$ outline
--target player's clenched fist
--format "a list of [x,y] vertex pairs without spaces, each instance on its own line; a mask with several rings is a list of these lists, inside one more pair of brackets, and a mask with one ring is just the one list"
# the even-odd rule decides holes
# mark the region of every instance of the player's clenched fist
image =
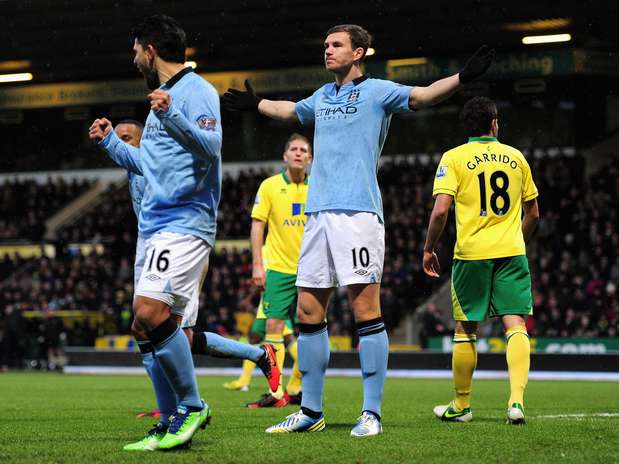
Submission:
[[92,124],[89,129],[89,138],[94,141],[99,142],[105,138],[109,134],[112,129],[112,124],[108,119],[104,118],[100,118],[95,120]]
[[151,106],[151,110],[156,111],[161,111],[166,112],[168,111],[171,100],[170,94],[162,90],[157,89],[148,95],[148,97]]

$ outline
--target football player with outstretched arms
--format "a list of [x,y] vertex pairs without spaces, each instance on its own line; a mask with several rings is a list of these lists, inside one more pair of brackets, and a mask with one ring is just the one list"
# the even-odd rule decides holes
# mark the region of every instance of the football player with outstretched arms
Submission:
[[299,288],[298,337],[299,364],[303,377],[303,397],[300,411],[268,429],[266,433],[313,432],[325,429],[322,403],[324,378],[329,359],[329,341],[325,319],[327,307],[336,287],[346,286],[357,327],[364,396],[361,414],[351,432],[352,437],[366,437],[381,433],[381,406],[388,359],[389,344],[381,313],[379,298],[384,256],[384,224],[381,198],[377,178],[377,165],[393,114],[417,110],[437,104],[454,94],[462,85],[482,75],[491,64],[495,52],[483,46],[470,58],[459,73],[439,80],[428,86],[407,86],[386,80],[374,79],[363,74],[361,64],[370,45],[370,34],[359,25],[339,25],[328,30],[324,44],[324,61],[326,69],[334,74],[335,81],[324,85],[307,98],[298,102],[269,100],[258,97],[247,82],[245,91],[230,88],[223,98],[224,106],[232,110],[256,111],[273,119],[314,126],[314,158],[306,208],[307,223],[302,242],[296,283]]

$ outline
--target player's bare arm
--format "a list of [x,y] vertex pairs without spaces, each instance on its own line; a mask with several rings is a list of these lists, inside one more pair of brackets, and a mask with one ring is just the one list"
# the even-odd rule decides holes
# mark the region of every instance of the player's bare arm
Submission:
[[265,274],[264,265],[262,257],[262,248],[264,244],[264,234],[266,223],[257,219],[253,219],[252,222],[250,237],[252,252],[252,261],[253,265],[252,276],[252,284],[261,291],[263,291],[265,287]]
[[415,86],[411,91],[409,99],[409,107],[412,109],[420,109],[434,105],[448,98],[452,95],[463,85],[476,79],[485,73],[494,59],[495,51],[483,44],[467,61],[462,69],[459,73],[437,81],[428,86]]
[[295,109],[295,103],[290,101],[274,101],[262,99],[258,107],[258,111],[262,114],[273,119],[285,122],[297,122],[298,118]]
[[438,194],[435,199],[435,203],[431,215],[424,247],[423,262],[423,267],[424,271],[428,276],[436,278],[439,277],[440,269],[440,265],[435,250],[437,244],[441,236],[448,218],[449,210],[453,202],[453,196],[446,194]]
[[92,124],[89,128],[89,138],[95,142],[99,142],[105,138],[113,129],[112,124],[108,119],[104,118],[97,118]]
[[229,88],[227,92],[223,95],[222,101],[225,108],[234,111],[257,111],[262,114],[273,119],[285,122],[297,122],[298,118],[295,109],[295,103],[290,101],[274,101],[261,98],[257,96],[250,82],[246,79],[245,84],[245,91],[241,90]]
[[538,204],[536,199],[534,199],[529,201],[523,202],[524,218],[523,216],[522,228],[523,236],[525,243],[528,243],[530,239],[533,235],[537,226],[540,217]]
[[409,108],[417,110],[432,106],[437,104],[453,95],[461,86],[460,80],[457,74],[436,81],[429,86],[415,86],[411,91],[409,99]]

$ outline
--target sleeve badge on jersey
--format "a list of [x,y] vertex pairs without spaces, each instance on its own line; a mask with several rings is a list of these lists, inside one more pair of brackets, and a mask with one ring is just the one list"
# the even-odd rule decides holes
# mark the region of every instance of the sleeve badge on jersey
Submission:
[[439,179],[447,176],[448,168],[447,166],[439,166],[436,173],[436,178]]
[[260,197],[257,195],[255,198],[254,204],[256,205],[260,204]]
[[197,118],[197,123],[200,129],[209,130],[215,130],[216,124],[217,124],[217,120],[215,118],[211,118],[205,115],[202,115]]

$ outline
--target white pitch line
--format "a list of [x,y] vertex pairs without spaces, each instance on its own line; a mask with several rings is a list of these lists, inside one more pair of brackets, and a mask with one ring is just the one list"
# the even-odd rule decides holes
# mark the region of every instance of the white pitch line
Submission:
[[[619,372],[578,372],[544,371],[532,371],[529,375],[529,380],[546,380],[571,381],[575,380],[592,381],[619,381]],[[68,374],[95,374],[146,375],[144,367],[132,366],[65,366],[64,372]],[[388,369],[387,378],[424,379],[452,379],[452,371],[445,369]],[[196,375],[216,375],[237,376],[242,372],[242,368],[220,367],[200,367],[195,369]],[[326,375],[332,377],[358,377],[362,374],[359,369],[328,368]],[[480,370],[475,372],[475,379],[505,379],[509,376],[506,371],[494,371]],[[290,375],[291,369],[284,369],[284,375]],[[257,376],[262,375],[259,370],[255,370],[253,374]]]
[[570,414],[548,415],[534,416],[533,419],[563,419],[561,418],[570,419],[578,419],[598,417],[619,417],[619,413],[581,413],[577,414]]

